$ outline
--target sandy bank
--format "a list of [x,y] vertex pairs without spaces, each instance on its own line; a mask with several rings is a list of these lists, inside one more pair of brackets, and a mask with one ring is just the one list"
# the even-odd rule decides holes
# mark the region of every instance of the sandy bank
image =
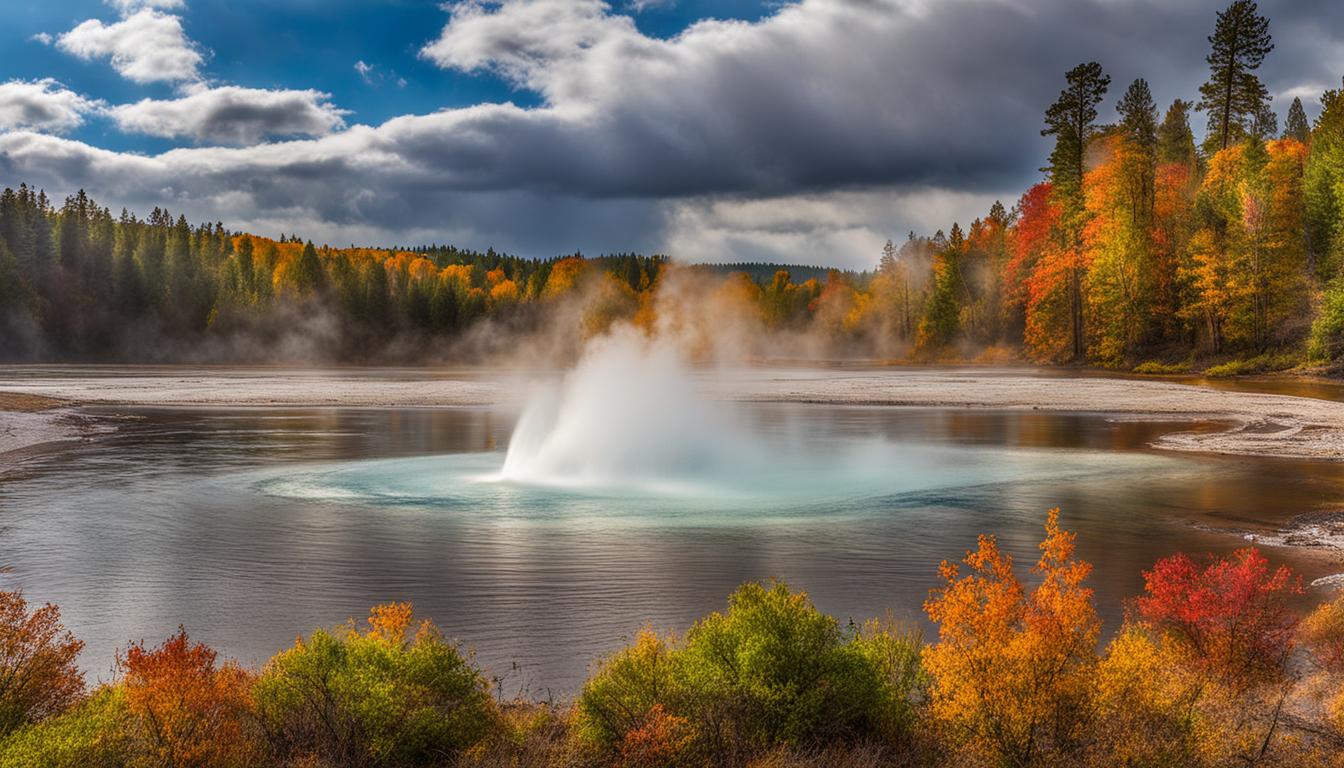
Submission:
[[[1180,432],[1160,438],[1156,447],[1174,450],[1344,460],[1344,403],[1282,395],[1235,392],[1162,381],[1040,375],[1029,371],[902,369],[853,371],[753,369],[729,373],[701,373],[700,378],[712,395],[729,400],[1104,413],[1122,417],[1220,421],[1232,425],[1222,432]],[[209,406],[374,406],[393,407],[486,406],[519,401],[527,391],[527,377],[513,374],[441,373],[421,371],[289,371],[269,369],[206,370],[170,369],[103,369],[91,375],[77,368],[0,371],[0,392],[94,404]],[[12,422],[10,433],[23,429],[21,422]]]

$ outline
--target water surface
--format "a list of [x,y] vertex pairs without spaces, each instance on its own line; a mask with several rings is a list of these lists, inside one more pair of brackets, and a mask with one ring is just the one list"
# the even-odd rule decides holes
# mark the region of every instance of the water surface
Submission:
[[[31,599],[59,603],[67,623],[87,644],[84,666],[105,677],[116,649],[132,639],[159,640],[181,624],[194,636],[247,663],[258,663],[312,627],[333,625],[385,600],[406,600],[473,649],[509,693],[571,695],[593,660],[646,624],[681,630],[701,614],[721,608],[728,593],[744,580],[778,577],[810,593],[821,608],[844,619],[885,615],[917,618],[940,559],[959,557],[980,532],[995,532],[1020,560],[1033,561],[1045,509],[1062,506],[1065,525],[1078,531],[1081,555],[1094,563],[1099,605],[1111,626],[1119,619],[1121,601],[1141,589],[1141,569],[1174,550],[1227,551],[1240,541],[1190,525],[1192,521],[1227,527],[1271,526],[1301,512],[1338,507],[1344,496],[1337,464],[1158,453],[1144,447],[1156,435],[1185,425],[1111,421],[1097,415],[798,405],[742,405],[739,425],[770,461],[750,473],[694,474],[695,483],[574,489],[500,479],[514,419],[487,409],[245,409],[93,408],[117,426],[111,434],[37,455],[22,474],[0,482],[0,556]],[[1301,567],[1309,579],[1331,572],[1334,564],[1280,549],[1271,556]]]

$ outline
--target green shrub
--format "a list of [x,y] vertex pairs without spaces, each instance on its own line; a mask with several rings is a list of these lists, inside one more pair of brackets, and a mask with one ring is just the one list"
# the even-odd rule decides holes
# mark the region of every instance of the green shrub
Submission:
[[353,623],[333,631],[321,631],[272,658],[253,687],[258,714],[276,757],[283,760],[314,759],[338,766],[402,766],[443,765],[488,734],[496,716],[483,675],[430,624],[423,623],[412,637],[407,634],[411,616],[409,604],[375,607],[363,633]]
[[1208,368],[1203,372],[1206,376],[1218,378],[1281,371],[1295,367],[1302,361],[1297,354],[1287,352],[1279,353],[1265,353],[1249,359],[1234,360]]
[[1176,375],[1190,372],[1191,365],[1187,362],[1175,363],[1167,363],[1159,361],[1151,360],[1142,363],[1134,368],[1132,372],[1143,375]]
[[1344,274],[1331,282],[1326,291],[1320,313],[1312,325],[1308,345],[1308,356],[1313,361],[1327,363],[1334,362],[1344,356]]
[[739,764],[778,747],[805,747],[870,738],[902,742],[912,725],[919,686],[919,635],[899,632],[889,624],[871,624],[862,631],[848,630],[815,608],[804,593],[792,594],[784,583],[746,583],[731,596],[727,613],[715,613],[698,622],[680,643],[644,630],[633,644],[603,661],[585,686],[577,704],[577,731],[584,741],[610,757],[633,753],[667,755],[669,744],[682,751],[673,763]]
[[634,643],[602,661],[593,675],[586,681],[576,706],[576,730],[584,740],[597,746],[604,752],[616,751],[628,734],[644,726],[657,707],[676,712],[686,708],[686,695],[677,666],[679,662],[675,637],[662,638],[647,627],[636,636]]
[[102,687],[86,700],[64,713],[25,727],[13,733],[0,746],[0,765],[28,768],[117,768],[130,764],[132,750],[130,739],[131,725],[123,690],[119,687]]
[[921,664],[921,653],[924,645],[922,633],[918,627],[903,627],[893,621],[872,620],[866,623],[853,641],[857,650],[872,666],[878,677],[879,687],[879,701],[874,713],[876,735],[889,742],[907,742],[911,736],[928,681]]
[[688,633],[681,667],[691,701],[690,719],[716,755],[741,755],[777,745],[809,744],[850,737],[866,731],[874,724],[881,699],[881,685],[876,669],[834,620],[816,609],[804,593],[791,593],[784,583],[745,584],[731,596],[727,614],[713,614],[697,623]]

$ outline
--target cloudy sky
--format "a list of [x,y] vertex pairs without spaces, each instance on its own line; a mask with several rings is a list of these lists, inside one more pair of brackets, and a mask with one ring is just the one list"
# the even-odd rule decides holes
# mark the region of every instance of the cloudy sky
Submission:
[[[1146,76],[1163,106],[1175,97],[1193,98],[1205,74],[1206,41],[1220,0],[577,0],[20,0],[0,13],[0,185],[37,184],[57,198],[82,187],[106,205],[144,212],[154,205],[267,235],[292,232],[331,245],[449,243],[536,256],[623,251],[664,252],[689,261],[773,260],[866,267],[876,261],[882,242],[980,216],[997,197],[1010,204],[1038,175],[1049,145],[1039,135],[1042,111],[1061,89],[1063,71],[1082,60],[1098,59],[1115,80],[1106,118],[1128,81]],[[1336,0],[1261,0],[1278,47],[1261,71],[1281,114],[1300,95],[1314,118],[1318,96],[1344,76],[1344,4]]]

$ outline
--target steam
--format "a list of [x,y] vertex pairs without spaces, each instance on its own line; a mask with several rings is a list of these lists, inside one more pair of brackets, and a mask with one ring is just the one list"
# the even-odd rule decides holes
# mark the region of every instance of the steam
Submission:
[[513,434],[499,478],[520,483],[558,486],[660,488],[712,480],[716,476],[742,470],[762,457],[759,447],[736,424],[726,405],[708,398],[690,369],[683,363],[675,345],[648,338],[629,326],[621,326],[608,335],[591,341],[578,365],[562,380],[540,384],[529,399]]

